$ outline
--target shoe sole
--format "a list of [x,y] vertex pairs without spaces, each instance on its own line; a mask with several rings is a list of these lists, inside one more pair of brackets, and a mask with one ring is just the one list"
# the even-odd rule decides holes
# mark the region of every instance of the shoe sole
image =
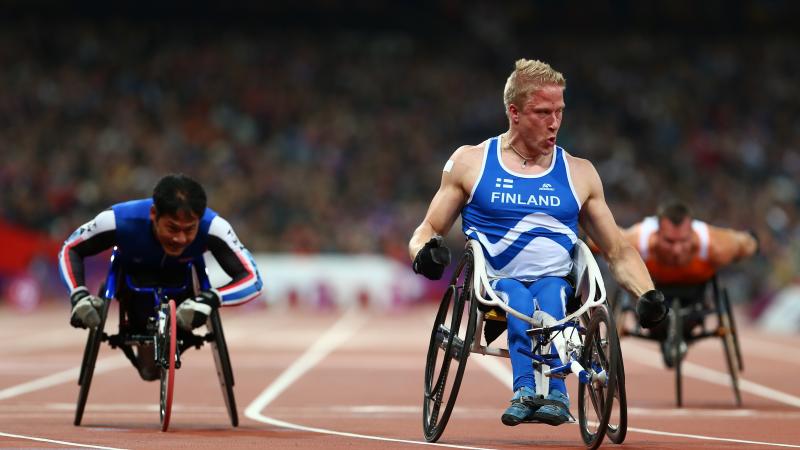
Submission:
[[559,416],[543,413],[541,414],[536,414],[535,419],[540,422],[553,426],[558,426],[566,423],[569,419],[562,418],[564,416]]
[[501,421],[504,425],[509,426],[515,426],[521,423],[523,421],[515,416],[508,414],[503,414],[501,418]]

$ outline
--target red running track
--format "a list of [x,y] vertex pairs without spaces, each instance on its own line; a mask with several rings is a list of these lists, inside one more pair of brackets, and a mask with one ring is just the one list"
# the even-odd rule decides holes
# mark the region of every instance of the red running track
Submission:
[[[432,305],[390,313],[356,309],[350,312],[237,308],[224,309],[222,315],[233,364],[241,425],[231,429],[215,373],[210,347],[188,351],[178,372],[170,431],[159,431],[158,382],[142,382],[119,350],[103,345],[81,428],[71,425],[78,391],[77,375],[87,332],[69,327],[66,306],[24,315],[0,308],[0,336],[5,344],[0,349],[0,448],[209,449],[213,448],[330,449],[418,448],[425,445],[421,428],[421,404],[424,362],[434,312]],[[624,449],[665,449],[800,448],[800,386],[792,377],[800,368],[800,336],[769,335],[744,326],[740,332],[745,361],[742,385],[743,409],[735,408],[719,340],[706,340],[690,348],[685,367],[685,409],[674,409],[674,373],[663,368],[655,343],[629,338],[623,340],[629,408],[629,432]],[[471,355],[456,408],[439,443],[446,447],[496,449],[539,448],[582,448],[577,425],[503,427],[499,418],[510,397],[510,369],[507,359]],[[569,391],[576,392],[574,377]],[[602,448],[618,447],[607,442]]]

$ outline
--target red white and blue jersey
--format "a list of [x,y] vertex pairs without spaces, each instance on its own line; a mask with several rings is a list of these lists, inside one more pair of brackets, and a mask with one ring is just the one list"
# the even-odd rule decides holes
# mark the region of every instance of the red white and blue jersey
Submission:
[[206,209],[200,221],[196,238],[179,257],[172,257],[166,254],[155,236],[150,214],[153,199],[142,199],[117,204],[102,212],[72,233],[59,252],[59,266],[62,278],[71,293],[79,286],[85,286],[84,258],[99,253],[112,247],[116,247],[122,270],[127,273],[162,272],[179,271],[191,262],[200,262],[208,250],[231,279],[229,283],[216,289],[223,305],[233,305],[246,302],[258,296],[262,287],[262,280],[252,256],[239,240],[229,223],[210,208]]
[[566,152],[560,147],[555,147],[550,167],[541,174],[530,175],[514,172],[503,164],[501,154],[501,136],[487,140],[484,146],[484,159],[481,171],[468,201],[462,210],[462,230],[468,238],[475,239],[481,243],[488,264],[487,271],[490,278],[512,278],[524,281],[534,281],[547,276],[565,277],[572,268],[572,251],[577,240],[578,226],[578,216],[581,206],[570,176]]

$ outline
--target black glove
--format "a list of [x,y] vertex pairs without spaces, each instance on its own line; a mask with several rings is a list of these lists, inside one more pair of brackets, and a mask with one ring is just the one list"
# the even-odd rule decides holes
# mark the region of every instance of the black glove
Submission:
[[669,308],[665,301],[663,293],[657,290],[650,290],[641,296],[638,300],[636,306],[636,312],[639,319],[639,323],[642,328],[648,329],[656,326],[666,318]]
[[221,305],[220,299],[217,293],[213,291],[202,291],[198,296],[192,299],[186,299],[177,307],[176,314],[177,325],[183,330],[190,331],[204,324],[212,311]]
[[413,269],[415,273],[422,274],[427,278],[433,280],[437,280],[441,278],[445,267],[450,263],[451,257],[450,250],[444,245],[444,239],[440,236],[433,236],[417,254],[413,262]]
[[71,309],[70,323],[73,327],[80,328],[95,328],[99,325],[101,320],[99,312],[103,305],[103,300],[96,296],[91,295],[85,287],[80,286],[70,295]]

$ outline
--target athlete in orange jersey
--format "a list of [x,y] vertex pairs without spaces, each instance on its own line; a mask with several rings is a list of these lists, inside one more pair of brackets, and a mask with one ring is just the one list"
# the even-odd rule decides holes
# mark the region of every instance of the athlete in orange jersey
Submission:
[[751,256],[757,252],[759,244],[752,233],[712,226],[698,220],[693,219],[689,208],[681,202],[672,201],[660,206],[657,216],[649,217],[622,232],[628,241],[638,249],[656,285],[698,284],[709,280],[721,267]]
[[[648,217],[623,232],[624,236],[639,251],[656,286],[666,293],[683,285],[701,285],[710,280],[719,269],[729,264],[754,255],[758,249],[758,242],[753,233],[712,226],[706,223],[692,218],[691,210],[682,202],[672,201],[661,205],[656,216]],[[667,336],[667,326],[665,322],[649,331],[650,336],[660,339],[662,354],[666,367],[672,367],[674,363]],[[686,317],[683,327],[684,333],[687,338],[691,335],[694,328],[702,324],[703,319],[699,317]],[[689,298],[681,298],[681,303],[684,307],[697,299]],[[684,345],[681,352],[681,358],[687,349]]]

